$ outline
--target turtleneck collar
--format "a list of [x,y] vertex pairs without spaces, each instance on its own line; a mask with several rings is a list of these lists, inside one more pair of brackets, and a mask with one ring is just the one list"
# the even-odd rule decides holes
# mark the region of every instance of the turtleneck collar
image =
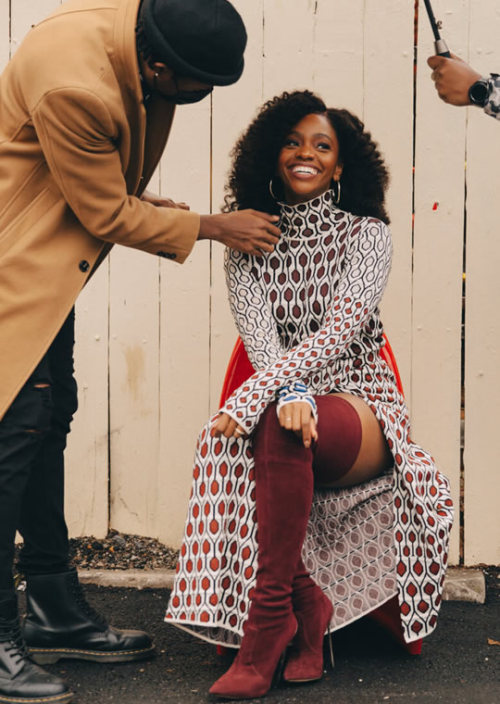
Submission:
[[294,205],[290,205],[280,202],[280,219],[279,226],[283,237],[294,238],[305,238],[322,236],[331,232],[332,224],[345,218],[347,213],[338,208],[333,201],[335,196],[333,190],[327,190],[322,194],[308,201]]

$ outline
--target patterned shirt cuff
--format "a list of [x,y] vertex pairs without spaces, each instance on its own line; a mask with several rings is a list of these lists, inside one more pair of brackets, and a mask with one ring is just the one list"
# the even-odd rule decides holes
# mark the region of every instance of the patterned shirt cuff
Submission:
[[281,409],[283,406],[296,402],[307,402],[311,407],[312,413],[315,421],[318,422],[318,417],[317,406],[314,398],[311,394],[307,386],[301,382],[295,382],[283,388],[278,392],[278,398],[276,410],[278,417]]
[[484,108],[485,112],[495,118],[500,120],[500,75],[492,73],[489,78],[490,94],[487,102]]

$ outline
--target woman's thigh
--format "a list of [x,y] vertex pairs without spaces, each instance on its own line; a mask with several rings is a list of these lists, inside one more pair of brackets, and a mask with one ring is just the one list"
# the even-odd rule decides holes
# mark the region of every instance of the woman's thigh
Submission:
[[[358,453],[353,459],[352,464],[340,477],[336,476],[328,477],[328,472],[323,470],[319,475],[317,485],[325,487],[345,487],[362,483],[378,476],[392,465],[392,457],[378,420],[366,402],[356,396],[345,393],[331,395],[342,399],[350,405],[357,415],[361,433]],[[334,425],[335,421],[334,415],[331,420],[333,437],[335,433]],[[319,443],[321,443],[321,418],[320,416],[319,429],[320,434]],[[332,467],[334,464],[334,456],[332,456]]]

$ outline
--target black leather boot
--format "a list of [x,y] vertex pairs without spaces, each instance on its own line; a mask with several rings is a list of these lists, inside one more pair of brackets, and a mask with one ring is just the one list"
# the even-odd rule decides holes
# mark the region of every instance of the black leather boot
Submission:
[[46,672],[35,664],[30,658],[23,639],[17,613],[17,601],[14,594],[11,600],[2,603],[0,610],[0,704],[18,704],[22,702],[29,702],[33,704],[63,704],[71,701],[73,695],[62,680]]
[[63,573],[31,576],[27,577],[27,613],[24,624],[24,635],[31,657],[39,664],[53,663],[62,658],[68,658],[108,663],[123,662],[146,659],[153,655],[154,647],[148,635],[142,631],[120,630],[108,625],[104,618],[90,607],[85,599],[75,568]]

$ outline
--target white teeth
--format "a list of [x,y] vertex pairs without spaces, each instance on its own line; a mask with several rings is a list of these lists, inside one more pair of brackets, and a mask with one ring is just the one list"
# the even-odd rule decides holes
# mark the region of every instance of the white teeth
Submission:
[[311,175],[315,175],[319,172],[316,168],[302,165],[298,166],[296,166],[292,168],[292,172],[295,173],[301,173]]

